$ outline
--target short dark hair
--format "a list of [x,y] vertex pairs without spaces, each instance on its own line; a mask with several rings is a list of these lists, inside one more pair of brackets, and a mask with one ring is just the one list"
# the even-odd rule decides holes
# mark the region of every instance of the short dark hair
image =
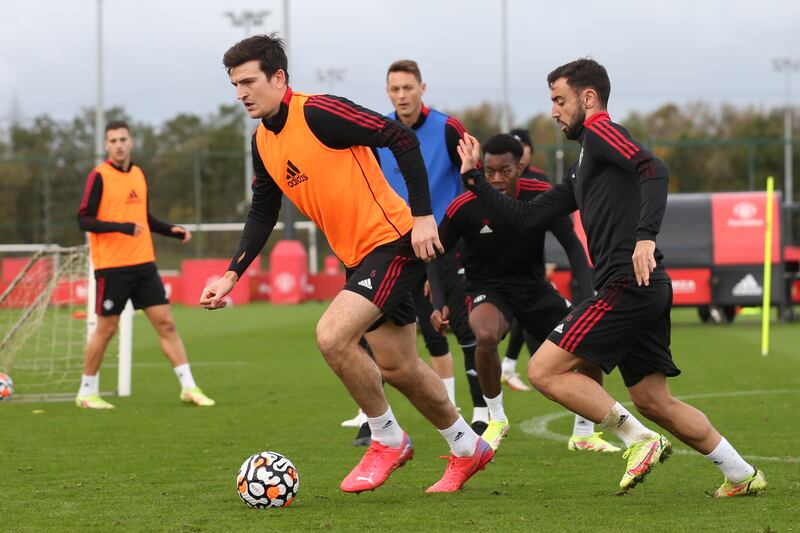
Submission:
[[390,65],[387,71],[387,79],[390,74],[394,72],[406,72],[414,75],[418,82],[422,83],[420,70],[417,61],[405,59],[403,60],[397,60]]
[[223,57],[223,64],[228,73],[234,68],[252,60],[259,60],[261,69],[269,80],[279,70],[284,70],[287,84],[289,80],[288,65],[284,42],[275,33],[268,35],[256,35],[238,42],[226,51]]
[[501,133],[491,137],[483,144],[483,151],[484,155],[488,154],[497,155],[502,155],[507,153],[511,153],[514,159],[518,161],[522,158],[523,152],[523,147],[519,140],[518,140],[509,134]]
[[121,129],[127,129],[130,133],[130,129],[127,122],[124,120],[111,120],[106,124],[105,129],[105,134],[112,130]]
[[582,58],[558,67],[551,72],[547,78],[548,84],[551,88],[555,81],[561,78],[565,78],[569,86],[576,92],[588,88],[593,88],[597,93],[604,108],[608,106],[607,105],[611,90],[611,84],[606,69],[600,64],[594,60],[589,58]]
[[519,127],[514,129],[510,130],[509,134],[516,139],[525,146],[527,146],[533,149],[533,145],[528,131]]

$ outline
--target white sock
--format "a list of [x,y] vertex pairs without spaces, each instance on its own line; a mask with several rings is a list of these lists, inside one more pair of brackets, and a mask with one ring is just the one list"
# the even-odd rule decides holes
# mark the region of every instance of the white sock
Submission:
[[390,406],[385,414],[375,418],[368,418],[368,423],[371,430],[373,440],[377,441],[385,446],[396,448],[402,446],[404,432],[397,421]]
[[516,373],[517,360],[504,357],[501,363],[501,370],[503,375],[512,375]]
[[473,410],[472,422],[480,421],[487,423],[489,422],[489,412],[488,407],[474,407]]
[[576,414],[575,417],[573,429],[573,436],[580,437],[589,437],[593,436],[594,432],[594,423],[591,421],[580,416]]
[[501,420],[506,421],[507,419],[504,411],[502,395],[502,390],[497,397],[491,399],[484,396],[486,402],[488,407],[490,416],[492,420]]
[[188,362],[174,367],[174,371],[180,382],[182,389],[186,389],[196,387],[196,384],[193,378],[189,363]]
[[445,386],[447,393],[449,399],[454,406],[456,405],[455,394],[455,380],[454,376],[449,378],[441,378]]
[[657,436],[658,434],[648,429],[639,422],[630,412],[617,402],[605,418],[601,421],[600,425],[613,433],[623,441],[627,447],[637,441],[643,440]]
[[479,437],[466,422],[463,417],[459,416],[457,420],[451,427],[439,431],[446,440],[453,454],[458,457],[472,456],[475,452]]
[[80,397],[99,395],[99,373],[92,376],[90,376],[83,374],[81,378],[81,383],[78,395]]
[[750,464],[746,462],[723,436],[721,441],[713,451],[705,457],[714,463],[722,472],[728,480],[736,483],[740,482],[754,474],[755,470]]

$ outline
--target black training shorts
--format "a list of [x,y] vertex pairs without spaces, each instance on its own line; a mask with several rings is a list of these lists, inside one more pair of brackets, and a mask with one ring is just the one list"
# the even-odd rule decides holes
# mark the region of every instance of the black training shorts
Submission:
[[509,327],[515,317],[528,333],[541,342],[545,340],[553,329],[564,317],[570,309],[569,304],[549,283],[538,283],[534,282],[529,285],[518,285],[482,284],[476,280],[468,290],[468,300],[470,304],[470,311],[481,304],[490,303],[496,307],[503,315]]
[[103,316],[113,316],[121,314],[129,298],[135,309],[140,309],[169,303],[162,281],[158,273],[155,263],[150,262],[142,264],[131,266],[102,269],[95,271],[96,288],[96,314]]
[[416,323],[416,315],[411,292],[425,273],[425,264],[415,256],[410,239],[410,233],[395,241],[375,248],[355,267],[346,269],[346,283],[344,289],[354,292],[366,298],[383,311],[383,317],[370,327],[369,331],[372,331],[388,320],[400,326]]
[[672,287],[669,280],[653,282],[648,286],[638,286],[633,276],[621,276],[607,281],[595,295],[574,308],[551,332],[548,339],[567,351],[576,354],[597,364],[608,374],[618,366],[627,388],[637,384],[646,376],[658,371],[670,377],[679,375],[680,371],[673,361],[670,349]]

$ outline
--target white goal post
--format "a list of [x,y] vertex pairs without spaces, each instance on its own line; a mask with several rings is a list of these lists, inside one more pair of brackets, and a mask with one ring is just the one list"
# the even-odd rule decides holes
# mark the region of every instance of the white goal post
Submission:
[[[68,247],[39,244],[0,244],[0,260],[14,258],[14,280],[4,274],[0,290],[0,371],[8,372],[15,380],[18,398],[35,400],[68,399],[76,395],[83,366],[85,345],[97,325],[95,278],[87,245]],[[110,369],[117,365],[116,391],[107,386],[101,393],[131,396],[132,382],[133,307],[129,300],[120,317],[116,354],[110,344],[101,368]],[[294,221],[294,229],[308,232],[308,248],[309,274],[318,273],[318,229],[311,221]],[[241,232],[244,223],[188,223],[181,225],[194,232]],[[56,296],[66,287],[80,292],[80,297],[59,300]],[[274,228],[279,231],[284,229],[284,223],[278,222]]]
[[[77,391],[83,366],[85,344],[96,326],[94,277],[87,246],[64,247],[53,245],[27,244],[0,245],[0,264],[3,268],[0,295],[0,369],[14,376],[19,398],[35,399],[64,399],[74,397]],[[118,352],[109,349],[106,355],[107,367],[118,364],[117,395],[130,396],[133,310],[129,302],[120,319]]]

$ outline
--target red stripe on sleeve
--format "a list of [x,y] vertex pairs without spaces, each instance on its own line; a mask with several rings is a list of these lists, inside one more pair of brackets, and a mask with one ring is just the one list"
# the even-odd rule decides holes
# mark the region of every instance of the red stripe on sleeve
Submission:
[[631,159],[633,154],[626,149],[622,147],[613,140],[608,134],[597,128],[596,124],[589,126],[589,129],[595,133],[604,140],[611,146],[627,159]]
[[635,154],[640,149],[635,145],[613,126],[609,121],[597,123],[597,126],[601,128],[612,136],[612,138],[616,139],[621,146],[625,146]]
[[456,118],[452,116],[449,116],[446,121],[446,125],[448,125],[452,127],[456,130],[459,135],[462,139],[466,132],[466,130],[462,123]]
[[82,200],[80,206],[80,212],[84,212],[87,208],[90,195],[96,179],[99,177],[99,173],[95,169],[88,175],[87,181]]
[[539,180],[534,180],[526,178],[519,178],[519,184],[520,188],[528,190],[547,190],[551,188],[551,186],[548,182],[544,182]]
[[475,194],[471,192],[467,192],[455,198],[451,203],[446,210],[445,215],[451,218],[460,207],[465,204],[472,200],[478,198]]
[[379,130],[383,128],[384,120],[360,111],[355,108],[337,100],[323,96],[310,97],[305,104],[327,110],[334,113],[355,123],[371,129]]

